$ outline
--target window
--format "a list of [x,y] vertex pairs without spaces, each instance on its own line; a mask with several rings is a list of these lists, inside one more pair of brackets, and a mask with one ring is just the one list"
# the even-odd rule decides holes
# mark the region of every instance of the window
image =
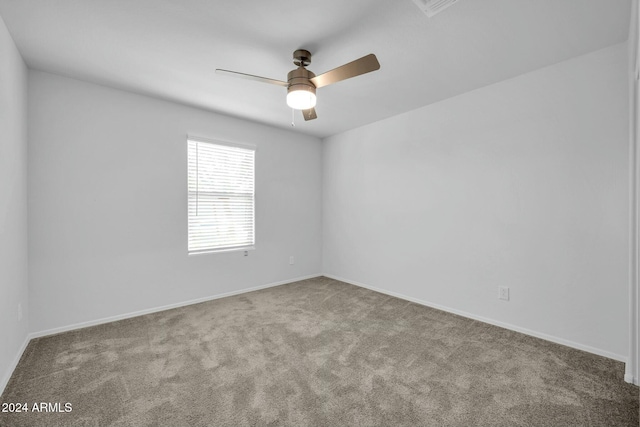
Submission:
[[255,242],[254,221],[254,169],[255,147],[209,141],[188,137],[188,254],[243,249],[252,249]]

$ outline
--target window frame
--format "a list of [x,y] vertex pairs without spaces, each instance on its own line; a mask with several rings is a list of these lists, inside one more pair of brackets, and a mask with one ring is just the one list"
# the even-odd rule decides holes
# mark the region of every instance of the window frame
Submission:
[[[187,249],[188,256],[217,253],[221,253],[256,250],[256,173],[257,144],[242,142],[234,142],[218,139],[207,138],[188,134],[186,139],[187,155]],[[232,246],[191,250],[189,248],[190,233],[189,220],[190,220],[189,205],[192,196],[189,186],[190,173],[189,168],[190,157],[189,152],[189,142],[210,144],[225,147],[234,147],[253,151],[253,174],[252,215],[252,244],[239,246]]]

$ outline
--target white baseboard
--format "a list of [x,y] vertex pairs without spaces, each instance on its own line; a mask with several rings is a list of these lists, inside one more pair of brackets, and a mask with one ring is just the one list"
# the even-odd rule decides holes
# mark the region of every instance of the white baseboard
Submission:
[[30,333],[28,338],[32,339],[83,328],[111,322],[135,317],[143,315],[185,306],[227,297],[277,286],[321,276],[323,274],[314,274],[285,280],[243,289],[181,302],[142,310],[108,317],[64,326]]
[[10,379],[22,356],[31,339],[31,337],[27,334],[23,343],[19,349],[12,363],[9,367],[3,378],[1,379],[0,386],[0,396],[3,393]]
[[507,323],[484,317],[448,307],[415,298],[391,291],[371,286],[351,280],[324,273],[323,276],[364,288],[412,302],[458,315],[475,320],[518,332],[538,338],[577,349],[626,363],[628,359],[624,356],[607,351],[554,336],[531,330]]
[[635,378],[633,375],[629,374],[625,374],[624,378],[625,382],[630,383],[635,385],[639,385],[638,380],[638,378]]
[[[31,339],[42,337],[82,328],[111,322],[199,303],[250,292],[322,276],[333,279],[416,303],[487,323],[574,348],[627,363],[626,358],[620,355],[553,336],[480,316],[425,301],[394,292],[366,285],[362,283],[328,274],[314,274],[244,289],[186,301],[138,311],[65,326],[31,333],[27,336],[8,371],[0,384],[0,395],[3,392],[11,376]],[[625,381],[638,385],[638,379],[626,374]]]

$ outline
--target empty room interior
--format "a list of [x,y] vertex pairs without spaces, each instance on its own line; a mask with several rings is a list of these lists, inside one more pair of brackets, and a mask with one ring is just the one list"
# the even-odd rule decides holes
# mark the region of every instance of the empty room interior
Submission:
[[235,0],[0,0],[0,426],[638,426],[638,79],[638,0],[324,0]]

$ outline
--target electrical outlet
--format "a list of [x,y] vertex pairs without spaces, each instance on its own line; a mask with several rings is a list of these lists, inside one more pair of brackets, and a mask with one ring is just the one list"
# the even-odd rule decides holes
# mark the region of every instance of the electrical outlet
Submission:
[[18,321],[21,321],[23,316],[21,303],[18,304],[17,313],[17,317]]
[[292,265],[294,264],[295,260],[294,261],[294,256],[290,256],[289,259],[289,264]]
[[506,287],[499,286],[499,289],[498,298],[502,300],[509,301],[509,289],[510,288]]
[[244,251],[244,256],[247,257],[248,255],[248,251]]

